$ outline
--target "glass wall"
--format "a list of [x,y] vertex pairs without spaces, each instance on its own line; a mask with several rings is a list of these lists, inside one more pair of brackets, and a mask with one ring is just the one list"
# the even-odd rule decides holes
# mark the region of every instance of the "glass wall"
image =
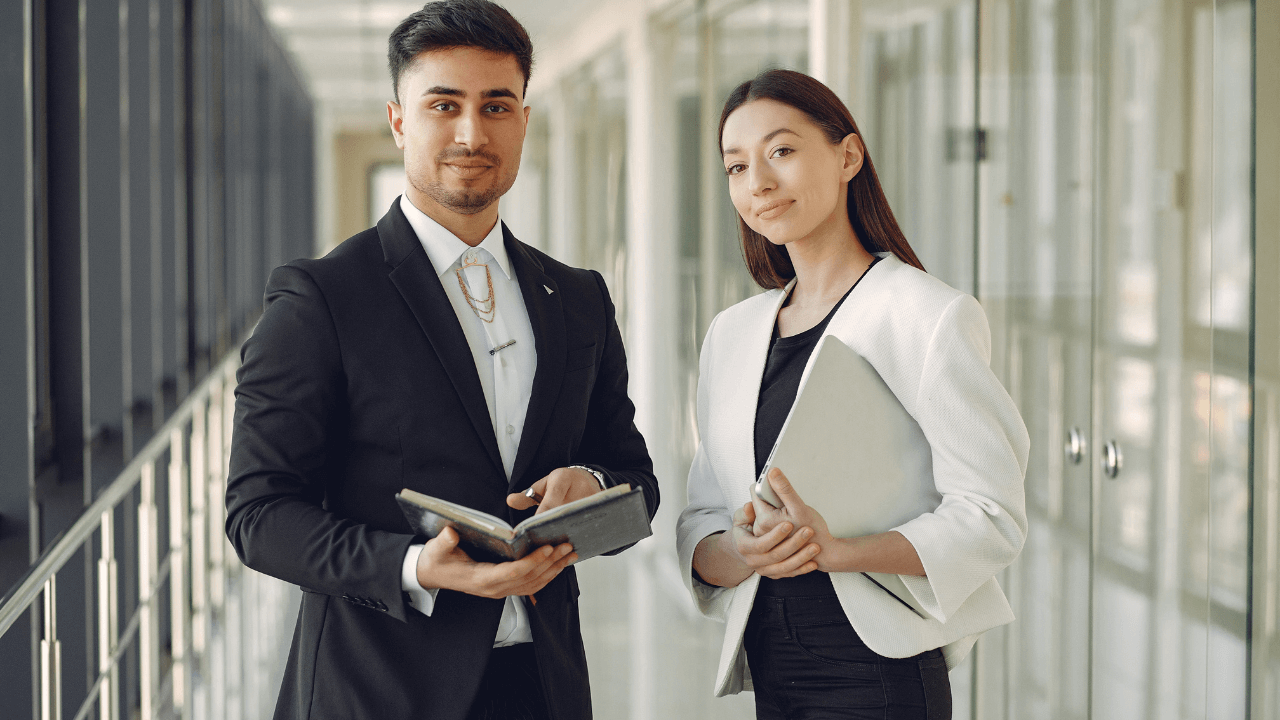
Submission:
[[1244,717],[1246,697],[1250,433],[1249,366],[1251,96],[1251,8],[1248,2],[1193,3],[1128,0],[1110,3],[1025,1],[983,3],[981,127],[990,139],[990,157],[981,165],[979,191],[979,292],[995,330],[997,364],[1025,417],[1034,443],[1026,487],[1032,535],[1006,583],[1022,621],[982,639],[979,652],[980,717],[1111,718]]
[[[1277,384],[1255,381],[1253,367],[1280,367],[1280,359],[1258,359],[1257,323],[1280,304],[1274,285],[1256,286],[1255,267],[1280,241],[1256,234],[1254,189],[1262,164],[1253,140],[1260,8],[1247,0],[707,0],[671,3],[558,79],[532,153],[545,159],[541,217],[563,216],[567,256],[603,271],[619,303],[668,301],[635,285],[660,281],[623,270],[648,262],[670,293],[670,309],[631,308],[630,318],[649,312],[672,321],[629,328],[626,337],[653,426],[645,428],[665,492],[654,538],[612,563],[585,563],[582,602],[598,713],[603,717],[724,717],[752,713],[750,696],[710,698],[722,628],[697,616],[679,584],[671,528],[684,500],[685,474],[697,443],[694,402],[698,353],[707,325],[718,311],[758,291],[745,272],[716,145],[720,105],[733,86],[766,67],[788,67],[834,79],[854,114],[899,221],[929,272],[982,301],[992,329],[992,365],[1022,411],[1032,440],[1026,486],[1029,533],[1022,556],[1000,579],[1019,620],[982,637],[971,658],[952,672],[957,718],[1236,718],[1278,706],[1276,572],[1280,475]],[[647,226],[623,221],[643,213],[659,218]],[[651,104],[642,114],[628,104],[638,96]]]

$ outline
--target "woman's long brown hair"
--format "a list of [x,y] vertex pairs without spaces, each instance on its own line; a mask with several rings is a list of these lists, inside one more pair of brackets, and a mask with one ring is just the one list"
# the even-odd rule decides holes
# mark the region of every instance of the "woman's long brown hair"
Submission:
[[[821,128],[832,143],[838,143],[851,133],[862,137],[849,110],[831,90],[818,80],[792,70],[774,69],[766,71],[736,87],[726,100],[719,123],[719,135],[722,151],[724,126],[729,116],[745,103],[760,99],[770,99],[800,110]],[[853,231],[869,253],[890,252],[900,260],[919,269],[925,270],[900,228],[885,196],[864,141],[863,167],[848,184],[847,209]],[[739,226],[744,257],[749,271],[756,283],[765,289],[782,288],[796,275],[785,247],[774,244],[750,228],[739,214]]]

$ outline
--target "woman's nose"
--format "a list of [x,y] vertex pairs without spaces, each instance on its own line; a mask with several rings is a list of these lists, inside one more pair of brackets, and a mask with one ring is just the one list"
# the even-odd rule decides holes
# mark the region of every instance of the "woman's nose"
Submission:
[[772,173],[766,169],[762,168],[753,168],[749,170],[749,186],[753,195],[759,195],[776,188],[776,179]]

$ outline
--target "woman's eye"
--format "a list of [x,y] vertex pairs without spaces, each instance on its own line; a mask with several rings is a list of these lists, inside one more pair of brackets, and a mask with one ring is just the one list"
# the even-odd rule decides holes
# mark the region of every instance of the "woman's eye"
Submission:
[[745,169],[745,166],[741,164],[735,164],[726,168],[726,174],[731,176],[738,174]]
[[771,157],[783,157],[792,153],[794,151],[790,148],[786,147],[779,147],[772,153]]

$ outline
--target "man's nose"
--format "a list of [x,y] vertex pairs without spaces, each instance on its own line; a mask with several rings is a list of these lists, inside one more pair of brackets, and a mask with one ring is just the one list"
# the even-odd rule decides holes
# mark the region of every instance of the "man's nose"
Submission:
[[478,112],[463,112],[455,125],[455,143],[473,150],[480,148],[487,144],[488,140],[485,130],[483,120]]

